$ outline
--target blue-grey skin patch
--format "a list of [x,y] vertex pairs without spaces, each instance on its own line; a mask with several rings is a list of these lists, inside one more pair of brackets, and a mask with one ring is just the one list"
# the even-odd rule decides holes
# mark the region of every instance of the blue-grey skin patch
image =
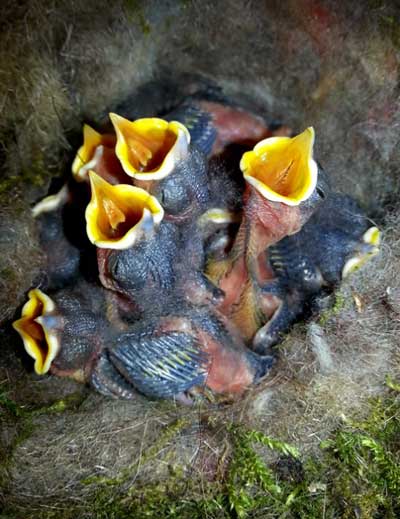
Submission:
[[[133,398],[136,392],[155,398],[176,398],[196,387],[207,385],[207,380],[210,358],[203,350],[199,337],[200,332],[210,337],[213,342],[220,345],[221,350],[233,351],[238,350],[243,354],[242,360],[253,373],[255,383],[268,372],[274,363],[274,358],[267,356],[261,356],[245,348],[238,338],[234,338],[222,321],[213,313],[204,308],[189,305],[177,306],[171,302],[170,315],[155,314],[135,323],[127,332],[120,333],[113,338],[102,353],[91,376],[91,383],[100,392],[108,396],[124,398]],[[163,325],[172,326],[176,318],[180,330],[163,330]]]
[[146,396],[160,398],[171,398],[189,390],[191,387],[203,384],[207,376],[206,359],[195,338],[188,334],[180,332],[167,332],[162,334],[151,333],[138,335],[128,333],[119,337],[116,345],[110,352],[110,360],[120,374],[138,391]]

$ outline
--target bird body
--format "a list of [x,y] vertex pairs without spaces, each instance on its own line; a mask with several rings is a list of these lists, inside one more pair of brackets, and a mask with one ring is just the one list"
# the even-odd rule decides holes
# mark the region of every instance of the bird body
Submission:
[[[314,134],[312,129],[308,129],[300,135],[292,139],[285,137],[267,139],[256,145],[253,151],[245,153],[241,161],[241,165],[247,184],[243,198],[243,212],[242,221],[235,239],[228,261],[224,260],[225,268],[219,278],[212,277],[217,270],[214,264],[209,272],[213,280],[227,295],[220,309],[237,324],[247,341],[251,340],[261,325],[265,324],[276,310],[276,297],[266,297],[260,289],[274,274],[267,269],[264,258],[267,249],[287,236],[299,231],[321,201],[320,190],[318,183],[318,167],[312,158],[312,149]],[[319,182],[324,182],[323,175]]]
[[48,295],[44,293],[39,289],[34,289],[29,292],[29,298],[23,308],[21,318],[12,324],[23,339],[25,348],[35,362],[35,370],[37,374],[44,374],[48,372],[59,375],[72,377],[80,381],[86,381],[100,350],[105,342],[108,333],[106,323],[103,316],[104,292],[101,288],[82,282],[75,286],[53,292]]
[[[149,317],[143,322],[138,323],[130,328],[129,332],[120,335],[103,354],[102,364],[93,372],[92,381],[100,391],[99,378],[105,378],[103,374],[105,369],[112,373],[112,368],[105,365],[105,354],[116,372],[115,379],[122,376],[125,382],[121,387],[125,390],[126,383],[141,393],[154,398],[165,398],[178,397],[194,388],[198,389],[207,388],[218,394],[240,394],[252,384],[260,379],[270,368],[273,362],[272,358],[261,357],[248,350],[241,341],[240,334],[232,332],[225,324],[223,318],[218,318],[216,314],[205,307],[199,308],[186,305],[177,308],[176,304],[170,314]],[[107,393],[116,389],[116,385],[105,383]]]
[[378,229],[371,224],[355,200],[348,196],[332,192],[325,202],[321,204],[314,214],[298,233],[287,237],[269,248],[266,259],[273,272],[273,279],[262,287],[262,291],[266,298],[274,297],[277,302],[277,307],[273,317],[265,326],[259,329],[253,340],[254,349],[260,353],[266,352],[279,341],[297,319],[311,310],[316,299],[323,293],[328,293],[338,286],[344,277],[371,257],[378,253],[380,237]]

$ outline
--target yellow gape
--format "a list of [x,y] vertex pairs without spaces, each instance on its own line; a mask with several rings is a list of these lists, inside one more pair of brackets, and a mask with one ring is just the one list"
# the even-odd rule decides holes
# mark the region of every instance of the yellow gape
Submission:
[[343,279],[360,268],[371,258],[375,256],[379,253],[379,249],[381,238],[381,233],[377,227],[373,226],[367,230],[364,234],[362,238],[362,242],[365,246],[347,261],[344,266],[342,272],[342,277]]
[[90,170],[95,168],[96,160],[97,162],[96,152],[99,147],[102,146],[109,148],[114,148],[116,143],[116,139],[115,135],[107,134],[102,135],[86,124],[83,126],[83,134],[84,140],[83,145],[79,148],[72,165],[72,172],[76,181],[81,182],[86,180]]
[[21,318],[12,324],[14,329],[20,334],[27,352],[35,361],[34,366],[35,372],[40,375],[47,373],[60,348],[59,338],[55,329],[48,326],[45,319],[54,316],[56,308],[54,303],[48,296],[38,289],[32,289],[28,295],[29,299],[22,308],[22,314]]
[[116,154],[126,174],[138,180],[158,180],[166,177],[173,171],[175,164],[181,160],[187,155],[190,138],[189,130],[182,124],[175,121],[170,122],[157,118],[148,118],[138,119],[132,122],[116,114],[111,113],[110,118],[114,126],[117,135]]
[[265,198],[271,201],[280,202],[294,207],[309,198],[313,192],[317,183],[318,167],[312,156],[314,139],[314,129],[310,126],[302,133],[292,138],[286,137],[271,137],[259,142],[252,151],[244,153],[240,163],[240,167],[247,182],[251,185]]
[[132,246],[142,234],[150,231],[163,220],[164,212],[157,199],[143,189],[125,184],[111,185],[92,171],[89,173],[92,193],[92,198],[86,209],[87,234],[91,242],[99,248],[126,249]]

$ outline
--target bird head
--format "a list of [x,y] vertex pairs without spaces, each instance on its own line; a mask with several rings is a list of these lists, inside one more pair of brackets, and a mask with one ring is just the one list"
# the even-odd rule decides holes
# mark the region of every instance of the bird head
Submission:
[[13,327],[19,334],[23,341],[26,352],[34,359],[34,369],[37,374],[42,375],[48,372],[53,361],[59,352],[60,348],[59,330],[62,326],[62,320],[57,313],[56,305],[53,300],[39,289],[31,289],[28,295],[28,300],[23,307],[21,318],[13,322]]
[[292,138],[288,137],[273,137],[262,140],[251,151],[244,153],[240,163],[240,167],[246,181],[266,199],[273,202],[280,202],[290,206],[297,206],[310,197],[316,188],[318,173],[318,167],[312,155],[314,140],[314,129],[310,126],[302,133]]
[[184,125],[176,121],[169,122],[159,118],[144,118],[131,121],[111,112],[110,117],[117,136],[116,154],[126,174],[137,180],[144,181],[160,180],[168,176],[174,169],[176,164],[187,155],[190,141],[190,133]]
[[116,143],[116,137],[112,134],[100,134],[88,125],[86,123],[83,128],[83,143],[76,155],[72,165],[72,172],[76,181],[81,182],[88,180],[88,175],[90,170],[96,170],[98,165],[101,161],[106,149],[112,153]]
[[157,199],[141,188],[125,184],[111,185],[93,172],[89,173],[91,186],[92,196],[85,213],[87,226],[87,234],[91,242],[98,247],[113,249],[128,249],[142,237],[152,232],[163,219],[164,211]]

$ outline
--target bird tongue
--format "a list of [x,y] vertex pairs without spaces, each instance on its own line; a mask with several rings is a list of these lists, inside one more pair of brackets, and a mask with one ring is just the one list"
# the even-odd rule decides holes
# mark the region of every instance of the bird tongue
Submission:
[[113,230],[117,230],[118,225],[126,221],[126,217],[124,213],[118,207],[114,201],[107,197],[104,197],[102,201],[103,206],[110,225]]
[[149,147],[147,146],[137,138],[127,138],[127,144],[132,157],[136,159],[134,162],[138,170],[143,171],[153,156],[153,153]]

